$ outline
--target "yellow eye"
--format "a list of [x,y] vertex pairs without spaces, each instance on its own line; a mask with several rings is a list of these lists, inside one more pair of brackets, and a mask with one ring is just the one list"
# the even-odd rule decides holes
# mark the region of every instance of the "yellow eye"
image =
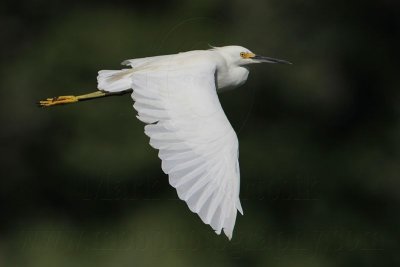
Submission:
[[240,55],[242,58],[245,58],[246,54],[245,52],[241,52]]

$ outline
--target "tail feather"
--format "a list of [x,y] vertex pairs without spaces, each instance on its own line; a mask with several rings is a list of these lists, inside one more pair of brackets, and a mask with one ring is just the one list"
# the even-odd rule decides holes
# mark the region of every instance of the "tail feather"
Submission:
[[123,69],[121,70],[102,70],[98,72],[97,80],[98,82],[98,89],[103,91],[110,92],[118,92],[130,89],[132,88],[132,81],[131,76],[133,72],[133,69]]

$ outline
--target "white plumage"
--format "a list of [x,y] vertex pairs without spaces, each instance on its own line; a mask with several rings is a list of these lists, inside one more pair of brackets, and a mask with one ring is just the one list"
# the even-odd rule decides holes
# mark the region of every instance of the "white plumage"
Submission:
[[259,62],[282,63],[288,62],[257,56],[244,47],[235,46],[208,49],[169,55],[127,60],[122,63],[132,68],[114,71],[110,70],[100,71],[98,77],[98,89],[107,92],[118,92],[132,88],[132,96],[138,119],[146,123],[145,132],[150,138],[150,145],[159,150],[159,156],[162,161],[162,169],[169,177],[169,183],[176,188],[179,198],[185,201],[191,210],[199,215],[203,222],[210,225],[218,235],[223,230],[227,237],[231,239],[238,211],[243,214],[239,196],[240,179],[238,157],[238,139],[218,100],[217,90],[235,88],[246,81],[249,72],[245,65]]

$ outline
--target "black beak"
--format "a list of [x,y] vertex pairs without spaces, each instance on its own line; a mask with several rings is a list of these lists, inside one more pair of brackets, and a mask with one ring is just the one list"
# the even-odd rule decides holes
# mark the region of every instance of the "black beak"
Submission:
[[261,56],[257,55],[252,58],[253,59],[258,60],[260,62],[270,63],[277,64],[275,63],[285,64],[289,64],[291,65],[292,63],[288,61],[279,59],[277,59],[269,57]]

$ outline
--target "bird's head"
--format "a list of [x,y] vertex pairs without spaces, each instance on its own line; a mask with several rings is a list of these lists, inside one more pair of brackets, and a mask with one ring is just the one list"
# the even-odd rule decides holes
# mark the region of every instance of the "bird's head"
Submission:
[[272,63],[293,64],[285,60],[277,59],[269,57],[263,56],[258,55],[252,52],[248,49],[240,46],[225,46],[223,47],[214,47],[213,49],[221,53],[221,54],[227,61],[231,63],[239,66],[252,64],[257,63]]

